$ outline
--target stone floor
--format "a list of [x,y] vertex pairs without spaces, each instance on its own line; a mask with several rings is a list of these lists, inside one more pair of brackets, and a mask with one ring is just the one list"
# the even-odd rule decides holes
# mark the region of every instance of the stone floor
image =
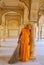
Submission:
[[[12,64],[8,64],[5,60],[5,58],[0,58],[0,65],[44,65],[44,40],[40,40],[39,42],[37,39],[35,46],[35,50],[36,60],[31,60],[27,62],[20,62],[20,61],[16,63]],[[12,39],[8,40],[5,41],[7,42],[1,42],[0,53],[0,55],[1,57],[6,56],[12,55],[13,52],[17,45],[16,43],[17,43],[15,39],[10,40]],[[17,41],[18,41],[18,40],[17,39]],[[13,48],[13,46],[14,46],[14,47]],[[5,52],[6,52],[6,53],[5,54]]]
[[9,64],[5,62],[5,61],[0,59],[0,65],[44,65],[44,56],[43,55],[41,56],[36,56],[36,60],[31,60],[27,62],[19,62],[21,61],[18,62],[13,64]]

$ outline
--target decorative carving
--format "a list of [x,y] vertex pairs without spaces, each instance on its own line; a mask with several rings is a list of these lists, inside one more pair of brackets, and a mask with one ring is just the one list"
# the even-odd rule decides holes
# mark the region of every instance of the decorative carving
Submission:
[[26,5],[29,11],[29,14],[28,17],[30,21],[30,16],[31,4],[31,0],[19,0],[22,2]]
[[44,13],[44,5],[42,5],[42,6],[39,10],[39,15],[43,15]]
[[5,7],[6,5],[4,1],[3,0],[0,7]]
[[19,0],[22,2],[28,7],[29,10],[31,6],[31,0]]

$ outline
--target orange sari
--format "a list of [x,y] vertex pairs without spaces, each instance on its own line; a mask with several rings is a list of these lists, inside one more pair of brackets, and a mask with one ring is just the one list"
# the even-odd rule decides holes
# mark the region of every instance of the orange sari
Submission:
[[29,38],[30,34],[30,30],[23,28],[22,30],[22,34],[20,38],[20,59],[23,61],[28,61],[29,60],[30,52],[29,54],[30,50],[30,44],[29,46],[30,40],[30,36]]

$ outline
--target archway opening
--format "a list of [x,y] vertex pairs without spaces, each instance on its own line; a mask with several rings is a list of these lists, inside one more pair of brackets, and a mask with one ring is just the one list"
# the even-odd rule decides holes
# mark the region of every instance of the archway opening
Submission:
[[42,15],[39,20],[39,39],[42,39],[40,40],[44,39],[44,15]]
[[9,37],[12,37],[10,38],[14,37],[18,37],[20,28],[21,22],[21,15],[16,12],[10,11],[11,12],[4,13],[2,17],[2,25],[4,25],[3,28],[4,33],[3,34],[3,38],[5,39]]

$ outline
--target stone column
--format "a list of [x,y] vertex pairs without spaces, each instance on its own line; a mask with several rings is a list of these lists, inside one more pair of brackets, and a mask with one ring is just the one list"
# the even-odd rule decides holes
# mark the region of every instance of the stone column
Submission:
[[42,39],[42,28],[41,26],[40,35],[40,39]]
[[30,18],[31,21],[37,21],[38,17],[38,13],[39,5],[38,7],[39,3],[39,0],[31,0],[31,7]]
[[3,41],[3,27],[2,22],[2,18],[1,9],[0,12],[0,41]]
[[31,32],[31,57],[35,57],[35,25],[36,24],[32,23]]
[[5,41],[5,32],[6,34],[5,25],[5,16],[3,14],[2,18],[2,22],[3,30],[3,41]]
[[38,38],[39,40],[42,39],[42,28],[40,26],[38,29]]
[[0,42],[3,41],[3,27],[4,26],[0,25]]
[[0,26],[2,23],[2,15],[0,13]]
[[29,21],[28,17],[29,13],[28,7],[26,7],[24,11],[24,24],[29,22]]

